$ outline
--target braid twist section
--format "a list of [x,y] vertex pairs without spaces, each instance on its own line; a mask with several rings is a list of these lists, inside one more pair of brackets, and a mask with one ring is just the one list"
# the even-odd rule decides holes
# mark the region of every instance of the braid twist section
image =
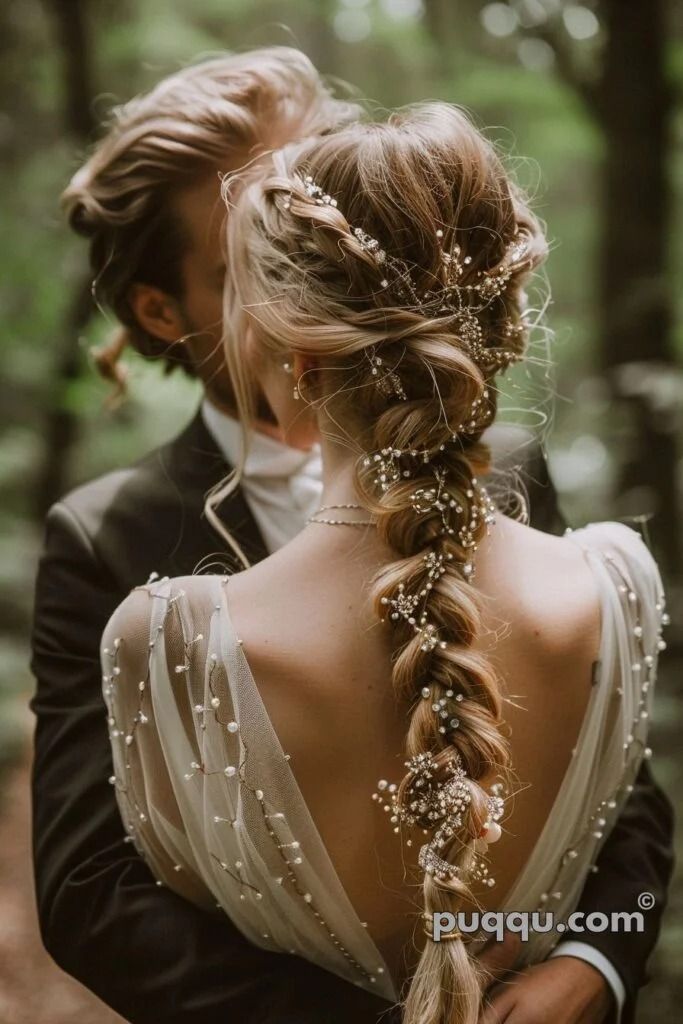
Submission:
[[[359,483],[382,537],[401,557],[384,567],[375,579],[372,594],[375,613],[392,626],[396,650],[391,679],[397,697],[412,704],[406,739],[407,764],[429,755],[437,776],[447,779],[453,762],[462,767],[462,811],[458,828],[446,827],[439,855],[452,870],[442,878],[426,869],[423,884],[424,918],[439,912],[456,912],[473,899],[468,879],[477,862],[475,847],[490,816],[490,796],[480,783],[493,772],[504,775],[509,765],[509,748],[502,732],[502,702],[498,681],[485,657],[471,649],[481,629],[481,601],[471,585],[471,552],[487,533],[489,519],[483,515],[476,475],[488,466],[488,452],[483,442],[455,446],[445,425],[433,440],[435,451],[429,462],[420,465],[420,455],[411,459],[417,470],[409,478],[378,481],[383,493],[377,498],[378,464],[371,456],[359,472]],[[405,1001],[406,1024],[434,1024],[476,1021],[480,1003],[480,984],[476,966],[460,940],[438,943],[426,941]],[[434,415],[433,397],[411,407],[395,406],[377,420],[373,442],[378,451],[398,451],[383,446],[388,434],[419,440],[412,426],[416,422],[424,445],[424,427]],[[421,794],[410,769],[400,784],[392,807],[395,832],[400,830],[401,813],[415,817]],[[447,406],[448,418],[461,419],[471,401],[469,393],[462,408]],[[445,509],[428,501],[441,479]],[[429,821],[429,801],[426,816],[418,821],[424,830],[434,833],[440,822]],[[488,882],[485,866],[477,868],[479,880]],[[477,382],[477,367],[470,366],[469,381]],[[435,999],[436,978],[442,996]]]

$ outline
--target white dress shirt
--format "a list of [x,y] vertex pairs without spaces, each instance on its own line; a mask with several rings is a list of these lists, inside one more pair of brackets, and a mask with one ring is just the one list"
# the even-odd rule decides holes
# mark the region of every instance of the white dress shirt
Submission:
[[[267,548],[271,554],[289,541],[304,527],[307,518],[319,507],[322,491],[322,467],[320,449],[316,444],[309,452],[294,448],[254,430],[241,482],[242,490],[259,527]],[[618,973],[610,961],[600,952],[589,944],[574,940],[558,943],[550,956],[572,956],[590,964],[602,974],[614,995],[616,1011],[613,1021],[619,1024],[625,1000],[625,988]],[[201,408],[205,424],[218,447],[230,465],[237,465],[241,455],[242,428],[236,419],[224,413],[205,398]]]
[[[242,491],[260,530],[268,551],[272,553],[294,538],[303,528],[308,517],[319,507],[322,491],[322,464],[319,444],[307,451],[294,448],[257,431],[253,431],[241,484]],[[206,427],[229,464],[236,467],[241,457],[242,429],[238,421],[220,410],[205,397],[201,410]]]

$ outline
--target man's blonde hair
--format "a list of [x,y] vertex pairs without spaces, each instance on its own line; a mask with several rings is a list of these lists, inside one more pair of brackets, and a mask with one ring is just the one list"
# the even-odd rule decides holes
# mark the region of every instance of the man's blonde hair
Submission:
[[118,379],[116,360],[127,343],[147,357],[165,359],[167,373],[178,365],[191,375],[195,374],[188,354],[182,344],[171,349],[139,326],[129,303],[130,287],[135,281],[153,285],[176,297],[182,297],[181,260],[188,240],[170,205],[173,193],[215,169],[233,171],[261,152],[305,136],[323,134],[358,118],[362,112],[358,104],[334,97],[309,59],[295,48],[275,47],[213,57],[188,67],[160,81],[152,90],[113,110],[110,128],[63,193],[63,205],[73,229],[89,239],[95,299],[113,311],[123,327],[113,344],[101,351],[97,363],[104,376]]

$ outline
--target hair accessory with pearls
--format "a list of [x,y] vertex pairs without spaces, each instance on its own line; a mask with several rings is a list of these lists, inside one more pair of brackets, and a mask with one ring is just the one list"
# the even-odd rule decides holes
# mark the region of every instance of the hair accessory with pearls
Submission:
[[416,614],[421,603],[425,602],[434,584],[446,571],[444,562],[453,558],[451,554],[444,554],[431,551],[423,556],[423,562],[427,570],[427,579],[422,588],[412,593],[407,592],[405,584],[399,582],[395,597],[383,597],[380,602],[390,608],[389,617],[394,620],[404,619],[421,638],[421,651],[430,653],[438,644],[442,649],[447,646],[445,641],[439,639],[437,627],[428,622],[427,611],[423,608],[420,614]]
[[405,402],[408,397],[398,374],[395,369],[384,369],[383,360],[376,352],[376,346],[373,345],[363,350],[370,364],[372,376],[376,378],[375,382],[379,392],[388,398],[396,397]]
[[[462,435],[482,430],[490,418],[489,394],[485,384],[447,441],[429,449],[386,447],[363,456],[362,468],[381,495],[411,477],[417,482],[408,500],[416,517],[426,525],[430,546],[409,579],[388,590],[381,598],[389,618],[412,629],[423,655],[448,647],[439,621],[430,621],[429,602],[431,592],[456,557],[448,542],[461,548],[459,572],[466,581],[474,579],[474,555],[482,525],[494,523],[495,507],[484,488],[474,479],[452,479],[440,456],[450,442],[462,446]],[[425,292],[416,284],[415,268],[389,253],[377,239],[358,226],[347,225],[354,240],[378,271],[380,287],[389,301],[423,317],[445,320],[444,329],[451,331],[486,378],[520,358],[516,345],[528,326],[496,311],[486,319],[481,315],[504,293],[515,271],[529,265],[529,240],[521,233],[506,247],[502,260],[492,272],[473,271],[471,255],[464,255],[453,231],[448,248],[444,243],[444,229],[436,228],[441,266],[432,277],[434,285]],[[418,862],[423,871],[441,881],[463,878],[489,885],[495,884],[481,855],[500,838],[504,803],[497,786],[486,797],[484,825],[467,846],[467,853],[457,864],[447,861],[448,850],[464,826],[473,791],[460,754],[452,745],[447,752],[425,751],[406,760],[407,774],[400,786],[381,780],[373,798],[380,802],[398,834],[401,825],[420,828],[432,837],[420,847]],[[438,685],[422,687],[422,696],[430,701],[437,718],[437,729],[446,744],[453,743],[461,722],[456,712],[466,695],[448,688],[446,697],[439,697]],[[383,396],[407,401],[408,396],[395,367],[387,368],[376,343],[363,349],[373,381]],[[308,175],[303,184],[306,195],[318,205],[338,208],[337,201]],[[486,345],[490,320],[497,335],[511,339],[511,347]]]
[[[435,478],[435,485],[418,487],[411,495],[412,509],[420,516],[428,516],[438,511],[441,521],[441,533],[446,536],[457,537],[461,546],[469,552],[469,556],[461,567],[466,578],[473,581],[475,572],[473,558],[477,546],[474,538],[481,519],[489,526],[495,522],[496,509],[486,489],[473,477],[461,500],[446,488],[447,469],[436,465],[430,465],[431,470]],[[363,468],[372,471],[374,484],[383,494],[394,484],[404,479],[408,479],[416,473],[416,462],[420,467],[429,466],[437,453],[433,454],[428,450],[385,448],[363,457]],[[458,516],[460,522],[452,521]]]
[[[386,812],[390,814],[395,833],[399,833],[401,825],[434,833],[430,841],[421,847],[418,859],[420,868],[440,881],[466,877],[481,881],[491,887],[494,883],[484,862],[477,858],[466,868],[449,862],[443,856],[442,852],[461,828],[472,799],[469,782],[460,756],[457,752],[442,765],[430,752],[421,752],[405,762],[409,774],[400,788],[381,779],[372,799],[380,802]],[[482,832],[476,841],[475,853],[485,852],[486,847],[500,838],[501,832],[498,823],[503,814],[504,802],[501,794],[501,785],[497,783],[493,787],[487,801],[488,817]]]
[[[508,244],[500,264],[491,271],[478,271],[473,281],[462,283],[473,261],[470,255],[463,256],[461,245],[453,238],[448,248],[443,244],[444,230],[437,227],[435,234],[439,242],[443,272],[433,287],[421,293],[415,282],[411,268],[403,259],[390,255],[377,239],[359,227],[349,225],[353,236],[381,273],[380,288],[391,295],[400,306],[428,318],[452,317],[454,329],[471,358],[488,377],[520,359],[521,355],[516,348],[487,345],[485,327],[479,315],[503,294],[513,274],[525,267],[530,268],[529,238],[519,231]],[[338,202],[308,175],[303,180],[304,191],[317,205],[338,208]],[[527,331],[527,324],[507,317],[503,324],[503,333],[509,340],[520,338]],[[291,197],[285,203],[285,209],[291,209]]]

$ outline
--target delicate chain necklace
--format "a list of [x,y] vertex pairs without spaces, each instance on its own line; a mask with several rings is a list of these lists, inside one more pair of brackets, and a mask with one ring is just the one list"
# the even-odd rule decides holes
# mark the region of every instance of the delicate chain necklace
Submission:
[[327,519],[313,518],[323,512],[344,509],[361,509],[364,507],[350,502],[345,504],[335,504],[322,506],[315,511],[312,516],[305,521],[308,523],[316,523],[322,525],[342,525],[358,527],[371,526],[376,526],[376,522],[372,520],[359,520],[357,521],[345,519]]

